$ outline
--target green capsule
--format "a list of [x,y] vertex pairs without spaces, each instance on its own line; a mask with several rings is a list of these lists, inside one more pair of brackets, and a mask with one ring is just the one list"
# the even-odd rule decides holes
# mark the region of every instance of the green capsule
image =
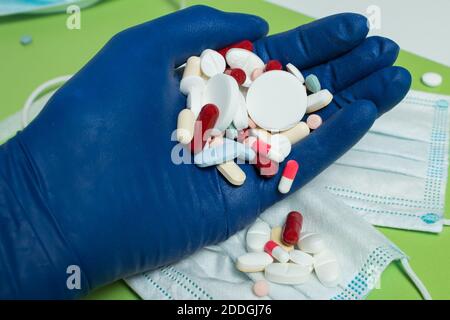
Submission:
[[312,74],[310,75],[308,75],[305,80],[306,87],[310,92],[315,93],[321,90],[321,85],[319,80],[316,75]]

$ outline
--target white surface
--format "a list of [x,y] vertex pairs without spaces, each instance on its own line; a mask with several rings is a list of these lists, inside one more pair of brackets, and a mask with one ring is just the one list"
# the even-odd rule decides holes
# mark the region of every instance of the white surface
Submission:
[[415,0],[343,0],[339,1],[331,0],[316,0],[312,1],[288,0],[267,0],[268,2],[275,3],[315,18],[319,18],[332,14],[343,12],[355,12],[367,15],[368,7],[375,5],[380,8],[380,30],[371,30],[371,35],[380,35],[389,37],[396,41],[401,47],[401,48],[437,62],[450,66],[450,41],[447,41],[450,28],[450,20],[447,15],[450,11],[450,1],[446,0],[421,1]]

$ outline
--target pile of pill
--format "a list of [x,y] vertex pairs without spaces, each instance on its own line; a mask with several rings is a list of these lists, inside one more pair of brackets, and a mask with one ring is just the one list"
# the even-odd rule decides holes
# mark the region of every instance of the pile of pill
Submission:
[[[190,57],[186,62],[179,90],[187,97],[186,106],[179,114],[176,134],[178,142],[187,146],[194,155],[194,163],[200,167],[216,166],[219,172],[233,185],[240,186],[245,182],[246,176],[238,164],[248,162],[256,167],[261,176],[269,178],[277,175],[281,163],[288,157],[294,144],[298,142],[322,124],[322,118],[313,113],[327,106],[334,98],[327,89],[322,89],[318,78],[312,74],[304,78],[301,72],[293,65],[289,63],[284,67],[278,60],[272,60],[266,63],[255,53],[252,42],[246,40],[218,51],[207,49],[198,56]],[[286,163],[278,190],[283,193],[288,193],[300,166],[294,159]],[[305,114],[311,115],[303,122]]]
[[[247,230],[246,243],[248,253],[239,257],[236,262],[237,269],[245,273],[264,272],[264,276],[267,281],[280,284],[293,285],[303,284],[311,280],[313,271],[320,282],[327,287],[337,286],[341,278],[339,263],[332,251],[328,249],[324,240],[320,234],[302,232],[303,218],[299,212],[293,211],[288,214],[284,226],[272,228],[266,223],[262,221],[257,221]],[[263,292],[268,293],[268,284],[260,281],[255,283],[254,292],[256,296],[264,296]]]

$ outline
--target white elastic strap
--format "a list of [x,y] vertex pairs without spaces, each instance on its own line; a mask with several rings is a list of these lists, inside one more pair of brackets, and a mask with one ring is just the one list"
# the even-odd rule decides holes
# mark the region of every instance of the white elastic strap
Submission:
[[29,123],[29,115],[30,109],[35,100],[43,93],[52,88],[61,85],[70,79],[73,75],[65,75],[67,76],[62,76],[45,82],[35,89],[30,95],[27,99],[23,107],[21,120],[22,128],[23,130]]
[[424,300],[432,300],[432,298],[426,287],[415,273],[411,267],[409,263],[407,258],[403,258],[402,260],[401,258],[401,263],[405,271],[412,281],[421,294]]
[[450,219],[443,219],[443,225],[446,226],[450,226]]

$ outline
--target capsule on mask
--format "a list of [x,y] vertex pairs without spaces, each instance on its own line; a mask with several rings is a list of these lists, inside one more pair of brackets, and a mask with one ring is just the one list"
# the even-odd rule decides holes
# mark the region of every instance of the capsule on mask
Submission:
[[288,214],[282,233],[282,240],[285,244],[290,245],[295,245],[298,241],[300,237],[301,227],[302,229],[303,218],[302,216],[299,212],[293,211]]

